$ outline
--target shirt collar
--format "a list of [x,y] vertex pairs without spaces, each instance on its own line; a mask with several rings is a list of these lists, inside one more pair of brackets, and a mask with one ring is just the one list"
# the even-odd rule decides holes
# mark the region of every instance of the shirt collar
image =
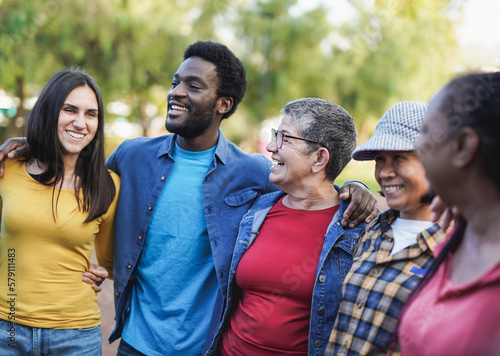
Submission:
[[[222,164],[226,165],[228,146],[228,141],[219,129],[219,135],[217,145],[215,152],[215,156],[218,157]],[[171,134],[166,136],[166,139],[160,147],[157,156],[158,158],[166,154],[170,157],[173,157],[174,153],[175,145],[175,141],[177,137],[177,134]]]
[[[419,234],[417,238],[417,241],[421,246],[423,250],[426,246],[422,246],[422,242],[419,237],[422,237],[424,243],[427,247],[432,252],[438,243],[444,241],[446,235],[439,223],[436,223],[430,227]],[[399,217],[399,211],[389,209],[380,215],[381,232],[384,234],[390,229],[390,225],[395,219]]]

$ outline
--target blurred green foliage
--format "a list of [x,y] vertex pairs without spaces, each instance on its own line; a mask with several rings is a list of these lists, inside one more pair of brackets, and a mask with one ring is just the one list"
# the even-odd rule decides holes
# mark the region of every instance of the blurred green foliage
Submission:
[[[337,0],[297,15],[292,11],[298,0],[213,0],[209,1],[191,0],[161,1],[151,0],[0,0],[0,87],[19,99],[17,116],[23,116],[26,98],[37,95],[45,82],[57,71],[65,67],[82,66],[99,82],[106,103],[119,100],[128,104],[133,109],[127,119],[140,125],[145,135],[152,118],[147,108],[153,104],[160,116],[166,115],[166,96],[173,74],[181,62],[184,49],[195,40],[214,40],[228,45],[243,61],[247,68],[249,85],[247,94],[235,116],[247,126],[254,127],[266,118],[277,115],[286,102],[302,97],[316,96],[339,103],[354,116],[362,137],[371,133],[374,123],[388,107],[400,100],[426,100],[454,73],[450,63],[456,53],[453,23],[448,14],[451,5],[457,7],[458,0],[377,0],[368,5],[363,0],[349,0],[355,14],[344,23],[334,24],[326,17],[331,7],[335,12]],[[21,134],[13,116],[2,138]],[[245,130],[246,135],[226,135],[238,142],[254,135]]]

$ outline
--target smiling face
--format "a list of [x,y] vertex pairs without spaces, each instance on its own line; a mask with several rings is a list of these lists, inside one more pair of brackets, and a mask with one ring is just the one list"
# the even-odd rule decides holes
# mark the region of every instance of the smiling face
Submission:
[[168,113],[165,125],[169,132],[176,133],[186,139],[192,139],[198,137],[203,134],[211,127],[217,129],[220,121],[220,117],[217,121],[217,107],[218,103],[217,92],[219,81],[216,71],[216,65],[198,57],[190,57],[183,62],[173,77],[172,86],[167,96],[168,102]]
[[76,161],[80,153],[93,139],[96,133],[98,126],[98,105],[95,93],[87,86],[81,86],[72,90],[65,100],[60,110],[58,120],[58,140],[62,147],[65,158],[70,158]]
[[[285,137],[281,148],[277,150],[275,138],[271,140],[266,147],[267,151],[272,153],[273,164],[269,178],[271,182],[275,184],[283,191],[290,194],[295,190],[301,190],[311,177],[312,173],[311,168],[314,162],[312,156],[304,154],[307,142],[295,139],[289,139]],[[298,130],[292,122],[291,116],[285,114],[278,129],[286,135],[298,136]]]
[[430,217],[430,212],[429,205],[421,202],[421,198],[427,193],[429,188],[424,169],[414,152],[380,151],[375,156],[376,165],[375,170],[375,177],[383,192],[386,198],[387,205],[391,208],[400,212],[400,217],[405,219],[418,220],[428,220]]

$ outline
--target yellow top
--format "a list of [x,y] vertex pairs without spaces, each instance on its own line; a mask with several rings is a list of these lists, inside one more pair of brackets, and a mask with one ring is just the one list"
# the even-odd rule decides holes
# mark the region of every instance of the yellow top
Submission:
[[[106,214],[88,223],[83,223],[87,215],[78,210],[74,190],[61,190],[57,206],[56,222],[52,213],[52,196],[53,188],[40,184],[28,174],[24,165],[18,161],[6,160],[5,175],[0,181],[1,232],[0,237],[0,318],[32,327],[60,329],[85,328],[99,325],[101,314],[98,307],[96,294],[89,284],[82,282],[82,276],[90,264],[92,246],[95,241],[97,259],[101,265],[112,265],[112,257],[114,218],[119,187],[119,177],[111,172],[117,190],[117,194]],[[59,193],[56,189],[54,197]]]

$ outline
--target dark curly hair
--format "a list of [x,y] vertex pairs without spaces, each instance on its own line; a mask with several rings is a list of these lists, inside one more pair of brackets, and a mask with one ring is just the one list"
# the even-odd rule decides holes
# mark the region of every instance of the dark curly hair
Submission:
[[228,47],[222,44],[209,41],[199,41],[190,45],[184,52],[184,60],[193,57],[199,57],[214,64],[220,81],[217,93],[218,97],[226,96],[233,98],[233,105],[231,109],[223,115],[222,119],[230,117],[235,111],[238,105],[244,97],[247,87],[246,70],[243,64]]

